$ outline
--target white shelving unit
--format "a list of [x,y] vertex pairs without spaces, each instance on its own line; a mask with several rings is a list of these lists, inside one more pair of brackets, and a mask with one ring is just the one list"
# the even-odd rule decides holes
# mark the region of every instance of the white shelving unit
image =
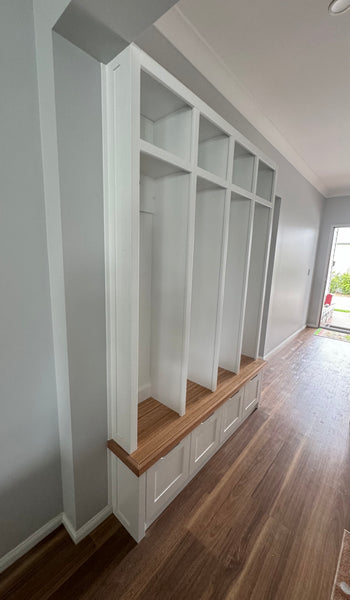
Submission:
[[137,450],[137,425],[138,403],[151,397],[183,416],[186,409],[186,387],[188,378],[212,391],[216,390],[218,365],[235,373],[239,371],[241,352],[256,358],[259,339],[275,185],[276,166],[262,153],[228,123],[137,47],[131,45],[103,68],[104,151],[108,384],[110,436],[129,454]]

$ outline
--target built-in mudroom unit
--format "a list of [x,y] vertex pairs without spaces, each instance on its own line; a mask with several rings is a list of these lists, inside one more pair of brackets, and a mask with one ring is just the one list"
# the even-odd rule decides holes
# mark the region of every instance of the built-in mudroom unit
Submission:
[[142,539],[146,529],[258,405],[264,362],[258,355],[276,181],[276,166],[272,161],[182,84],[138,48],[131,45],[102,69],[103,86],[107,338],[111,493],[114,513],[137,541]]

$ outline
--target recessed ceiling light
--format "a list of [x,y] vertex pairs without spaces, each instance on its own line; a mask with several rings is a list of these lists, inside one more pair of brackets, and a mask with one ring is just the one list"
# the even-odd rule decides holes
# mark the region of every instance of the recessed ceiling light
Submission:
[[350,0],[332,0],[330,4],[329,5],[328,10],[331,15],[336,15],[341,14],[348,10],[350,7]]

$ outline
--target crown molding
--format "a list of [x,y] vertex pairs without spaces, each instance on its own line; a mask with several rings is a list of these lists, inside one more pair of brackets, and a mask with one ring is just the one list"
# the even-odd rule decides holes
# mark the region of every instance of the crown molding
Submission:
[[328,197],[329,191],[322,180],[313,171],[299,154],[289,143],[275,125],[264,113],[249,90],[245,87],[188,19],[177,6],[170,10],[154,24],[160,33],[207,79],[214,85],[217,89],[255,128],[294,166],[323,196]]
[[332,190],[326,195],[327,199],[334,199],[338,198],[349,197],[350,195],[350,190],[347,186],[343,188],[335,188]]

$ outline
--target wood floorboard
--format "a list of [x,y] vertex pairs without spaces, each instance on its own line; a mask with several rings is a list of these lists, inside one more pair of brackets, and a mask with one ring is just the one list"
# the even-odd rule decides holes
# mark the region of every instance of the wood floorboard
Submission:
[[344,528],[349,528],[350,500],[350,456],[349,441],[350,395],[350,344],[315,336],[308,328],[269,360],[264,373],[261,405],[207,464],[148,531],[138,546],[113,516],[75,547],[62,526],[0,576],[0,600],[188,600],[329,600]]
[[271,517],[269,517],[266,521],[260,535],[255,542],[254,546],[251,553],[242,570],[241,574],[234,582],[229,591],[228,598],[239,598],[239,600],[255,600],[267,598],[279,598],[277,592],[281,577],[283,573],[286,562],[289,555],[292,542],[292,537],[290,531]]

